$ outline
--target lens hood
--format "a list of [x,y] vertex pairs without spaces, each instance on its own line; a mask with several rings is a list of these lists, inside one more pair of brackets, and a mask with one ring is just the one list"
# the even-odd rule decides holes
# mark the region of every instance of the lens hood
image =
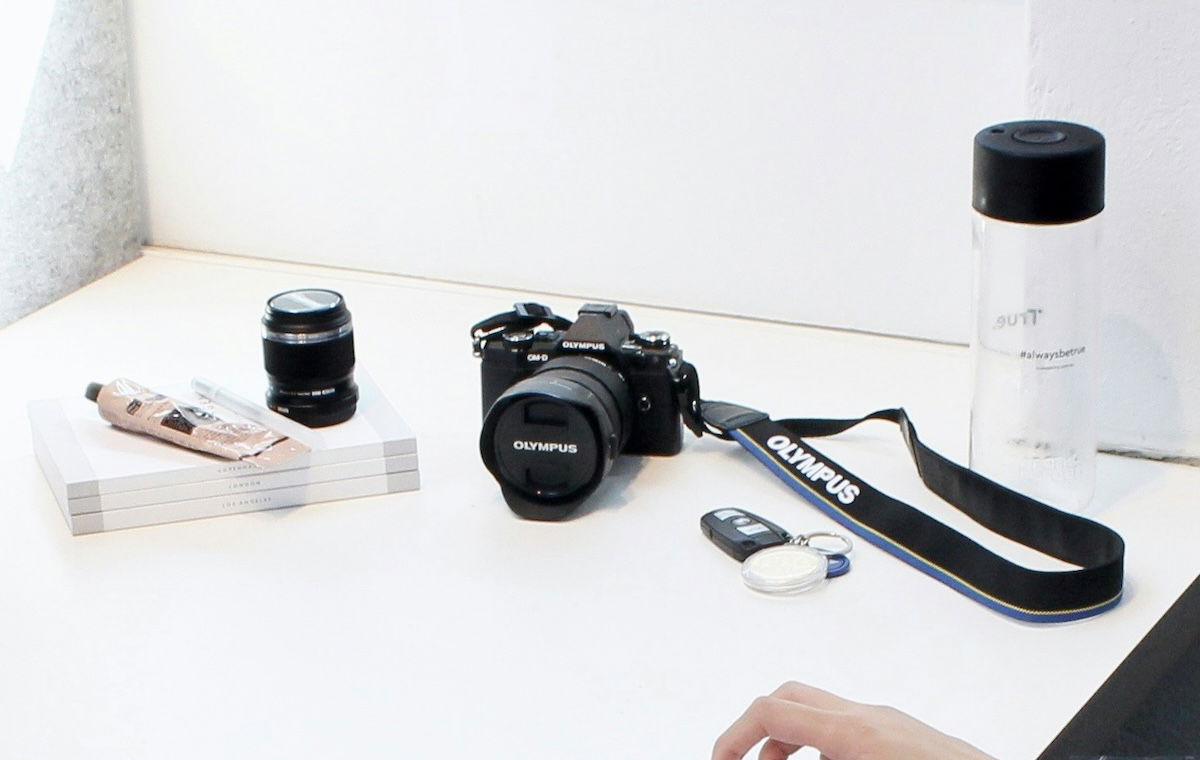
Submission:
[[485,417],[480,438],[480,450],[483,461],[497,481],[510,508],[523,517],[540,520],[558,520],[566,517],[597,488],[628,439],[632,412],[626,380],[612,367],[592,357],[563,357],[546,363],[529,377],[513,385],[497,398]]

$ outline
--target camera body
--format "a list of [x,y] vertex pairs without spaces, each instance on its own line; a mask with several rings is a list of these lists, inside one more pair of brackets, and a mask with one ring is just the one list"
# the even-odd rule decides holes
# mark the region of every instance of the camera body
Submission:
[[680,453],[683,441],[677,378],[682,368],[682,352],[664,331],[635,332],[628,313],[611,304],[585,304],[579,311],[579,317],[568,330],[536,331],[525,329],[503,332],[496,338],[488,338],[481,346],[481,394],[484,415],[504,391],[554,359],[562,357],[587,357],[607,363],[626,378],[634,415],[628,440],[621,453],[664,456]]
[[660,331],[636,332],[628,313],[612,304],[584,304],[573,324],[537,304],[517,304],[517,311],[482,322],[474,328],[476,353],[481,359],[481,396],[484,419],[480,442],[482,459],[499,482],[509,505],[520,515],[537,519],[561,519],[594,490],[618,454],[669,456],[682,450],[682,410],[690,367],[667,333]]

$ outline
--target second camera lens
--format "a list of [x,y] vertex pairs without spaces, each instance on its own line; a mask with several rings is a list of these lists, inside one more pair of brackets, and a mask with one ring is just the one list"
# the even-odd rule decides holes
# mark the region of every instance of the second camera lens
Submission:
[[323,427],[347,420],[355,413],[359,391],[353,379],[355,359],[351,316],[340,293],[323,289],[298,289],[277,294],[268,300],[262,323],[263,352],[268,381],[267,403],[270,408],[309,427]]

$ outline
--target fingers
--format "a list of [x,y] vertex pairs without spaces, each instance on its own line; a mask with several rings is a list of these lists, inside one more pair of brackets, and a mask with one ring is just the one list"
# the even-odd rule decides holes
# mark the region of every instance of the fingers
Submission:
[[[833,757],[847,753],[846,737],[849,733],[845,724],[845,714],[774,696],[759,698],[723,733],[714,746],[712,760],[739,760],[756,744],[764,738],[773,739],[763,748],[762,760],[782,760],[802,746],[812,746]],[[814,696],[825,702],[820,695],[833,696],[823,692]]]
[[[770,696],[788,701],[807,705],[818,709],[832,711],[845,709],[850,703],[846,700],[831,693],[796,681],[789,681],[774,690]],[[804,746],[802,745],[786,743],[770,737],[764,744],[759,753],[758,760],[785,760]]]
[[766,739],[759,753],[759,760],[784,760],[804,746],[820,750],[822,760],[850,760],[854,758],[938,758],[942,760],[993,760],[989,756],[959,739],[948,736],[893,708],[858,704],[819,689],[795,682],[782,684],[769,696],[758,698],[718,739],[713,749],[712,760],[740,760],[761,740]]
[[758,760],[784,760],[803,747],[798,745],[794,745],[781,742],[775,739],[769,739],[764,744],[759,754]]
[[857,704],[839,696],[815,687],[796,681],[788,681],[779,686],[770,696],[806,705],[823,710],[838,711],[844,711],[858,705]]

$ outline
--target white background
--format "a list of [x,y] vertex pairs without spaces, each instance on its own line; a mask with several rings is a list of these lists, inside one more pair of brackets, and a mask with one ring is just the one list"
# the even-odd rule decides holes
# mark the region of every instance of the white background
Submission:
[[853,2],[602,2],[562,1],[347,3],[338,6],[278,1],[252,3],[134,2],[131,6],[149,194],[149,239],[156,244],[342,265],[377,270],[963,341],[969,304],[970,154],[975,130],[1023,112],[1023,4],[998,0],[857,0]]
[[955,342],[969,339],[971,137],[984,125],[1030,115],[1092,123],[1109,137],[1108,206],[1104,220],[1101,444],[1156,455],[1200,457],[1200,255],[1200,118],[1195,75],[1200,66],[1200,6],[1127,0],[935,0],[620,2],[567,1],[346,3],[337,6],[269,0],[250,4],[129,0],[148,203],[148,240],[158,244],[709,311]]

